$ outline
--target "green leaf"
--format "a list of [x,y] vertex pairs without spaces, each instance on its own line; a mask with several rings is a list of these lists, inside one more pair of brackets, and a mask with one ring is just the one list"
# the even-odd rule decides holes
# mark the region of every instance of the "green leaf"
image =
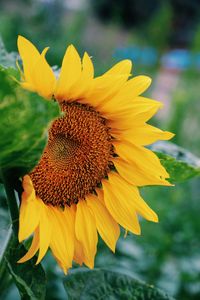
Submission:
[[0,129],[1,133],[0,146],[1,151],[0,154],[0,168],[4,169],[4,172],[8,173],[10,172],[17,177],[21,176],[32,170],[39,160],[45,146],[47,139],[47,131],[52,120],[59,115],[59,109],[57,103],[45,100],[36,94],[23,90],[18,83],[13,80],[5,69],[0,69]]
[[77,269],[69,273],[64,281],[64,286],[68,295],[68,299],[73,300],[81,299],[82,300],[98,300],[103,299],[112,300],[116,299],[133,300],[172,300],[172,298],[167,295],[163,292],[157,289],[153,286],[144,283],[124,274],[106,270],[101,269],[89,270],[81,269]]
[[4,254],[3,259],[6,263],[7,268],[19,290],[22,299],[30,299],[32,300],[45,299],[46,289],[46,280],[45,273],[41,265],[35,265],[36,261],[36,258],[33,258],[27,262],[20,264],[16,262],[27,252],[22,244],[18,245],[18,242],[15,236],[12,236],[8,246],[7,245],[8,250]]
[[182,182],[196,176],[200,176],[200,159],[188,151],[170,142],[159,142],[152,145],[151,148],[157,155],[160,159],[162,164],[166,169],[170,175],[170,179],[169,181],[173,183]]

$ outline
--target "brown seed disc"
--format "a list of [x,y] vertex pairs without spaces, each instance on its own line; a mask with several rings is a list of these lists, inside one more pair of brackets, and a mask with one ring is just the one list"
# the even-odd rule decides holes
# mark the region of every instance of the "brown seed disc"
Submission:
[[49,136],[48,143],[42,156],[40,161],[33,171],[29,174],[32,180],[37,195],[47,204],[51,204],[57,206],[70,205],[77,202],[88,194],[93,191],[107,174],[111,165],[111,161],[113,153],[113,149],[111,141],[112,139],[105,119],[101,117],[99,113],[87,105],[83,105],[75,102],[71,103],[65,102],[61,104],[61,108],[64,112],[64,116],[54,121],[49,131]]

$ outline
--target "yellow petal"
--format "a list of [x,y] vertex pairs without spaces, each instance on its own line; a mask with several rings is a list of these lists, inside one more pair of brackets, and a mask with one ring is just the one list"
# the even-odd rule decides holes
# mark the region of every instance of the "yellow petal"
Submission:
[[73,45],[70,45],[67,49],[63,59],[60,75],[58,80],[56,89],[55,94],[55,98],[59,100],[67,100],[70,87],[78,80],[81,74],[81,69],[82,69],[80,56]]
[[85,263],[89,268],[93,268],[94,266],[94,258],[96,253],[97,241],[98,240],[96,227],[95,220],[95,219],[92,213],[85,200],[81,200],[77,205],[76,217],[75,224],[75,231],[77,239],[80,241],[83,246],[85,259]]
[[68,272],[68,268],[64,265],[63,264],[57,257],[53,254],[54,257],[60,267],[63,271],[66,276]]
[[85,52],[83,57],[82,64],[82,75],[85,77],[92,79],[94,76],[94,68],[93,63],[90,57],[87,52]]
[[81,243],[75,238],[75,248],[74,257],[74,261],[80,265],[82,265],[84,263],[85,259],[83,247]]
[[127,60],[123,60],[114,65],[112,68],[107,71],[104,75],[111,75],[126,74],[130,75],[132,67],[132,63],[131,60],[125,59]]
[[[139,112],[137,114],[136,111],[133,110],[132,115],[131,115],[129,120],[133,119],[135,124],[136,123],[142,122],[142,123],[146,122],[154,116],[157,112],[157,111],[163,107],[163,104],[159,102],[155,101],[151,101],[153,102],[149,103],[149,106],[144,103],[143,109],[142,107],[142,103],[141,101],[139,105],[141,109],[141,110],[137,111]],[[148,99],[147,101],[150,102]],[[144,101],[145,102],[145,99]]]
[[25,81],[32,83],[32,78],[31,74],[36,63],[40,58],[40,54],[39,52],[33,44],[25,38],[19,35],[17,41],[19,53],[21,57],[23,63],[24,75]]
[[48,48],[45,48],[42,53],[40,57],[33,67],[33,70],[31,74],[32,78],[32,82],[34,83],[35,90],[43,97],[49,99],[52,97],[55,88],[56,80],[55,76],[52,69],[51,68],[48,64],[45,58],[46,53],[48,50]]
[[100,112],[101,110],[101,105],[103,105],[103,103],[108,101],[117,94],[120,90],[120,89],[125,83],[130,75],[132,64],[130,60],[125,60],[118,63],[109,70],[104,74],[103,75],[96,78],[94,80],[92,84],[92,88],[85,95],[85,99],[82,99],[81,102],[90,104],[95,107],[99,107]]
[[169,178],[169,175],[165,169],[161,164],[159,159],[152,151],[141,146],[137,146],[125,141],[123,142],[114,141],[114,145],[116,150],[116,152],[120,157],[129,162],[132,162],[143,172],[150,175],[159,180],[162,179]]
[[[74,236],[74,255],[73,260],[80,265],[82,265],[84,263],[85,259],[83,247],[81,243],[81,242],[78,241],[75,234],[75,223],[76,209],[76,205],[71,205],[70,210],[71,216],[73,220],[71,222],[71,218],[69,218],[69,223],[70,221],[72,228],[73,226]],[[66,216],[67,218],[67,215]]]
[[49,207],[49,213],[50,217],[49,218],[52,225],[52,231],[50,243],[50,247],[54,255],[62,264],[62,265],[66,265],[67,252],[66,249],[67,238],[64,231],[62,221],[62,217],[59,213],[58,209],[53,207]]
[[91,89],[93,87],[94,67],[92,61],[87,53],[85,52],[83,57],[82,64],[82,71],[79,77],[75,82],[69,89],[67,93],[67,100],[70,101],[76,100],[79,99],[79,102],[85,102],[85,97]]
[[140,234],[141,231],[137,216],[135,207],[133,202],[131,198],[133,198],[132,191],[128,188],[128,184],[122,179],[120,177],[117,173],[111,172],[110,171],[108,180],[102,180],[103,189],[104,193],[104,199],[106,206],[110,213],[117,222],[126,229],[136,234]]
[[34,233],[34,234],[33,238],[32,243],[27,253],[19,260],[18,259],[18,263],[23,263],[27,261],[33,257],[35,255],[39,248],[39,232],[38,227],[37,227]]
[[135,211],[141,215],[149,221],[158,222],[158,218],[156,213],[152,210],[142,198],[139,193],[138,188],[124,181],[123,178],[116,173],[111,173],[111,177],[110,175],[109,180],[111,182],[113,186],[113,191],[114,189],[114,185],[116,190],[117,188],[117,192],[124,194],[124,200],[128,201],[129,209],[131,209]]
[[19,52],[23,62],[24,72],[23,80],[22,85],[25,89],[32,91],[36,91],[42,96],[46,98],[51,98],[54,90],[56,80],[54,74],[52,70],[48,64],[45,59],[45,55],[48,49],[49,48],[45,48],[41,55],[40,54],[33,44],[23,37],[19,35],[18,40],[18,44]]
[[110,99],[116,94],[125,83],[127,79],[128,75],[121,74],[119,75],[105,75],[98,77],[96,77],[93,81],[93,86],[90,93],[86,94],[86,100],[85,98],[86,103],[90,104],[94,107],[99,107],[100,112],[101,110],[101,106]]
[[[107,115],[112,118],[112,117],[117,118],[122,118],[131,117],[135,119],[136,116],[142,114],[147,113],[153,109],[156,109],[157,110],[163,106],[163,104],[162,103],[151,99],[138,96],[132,101],[126,102],[126,101],[119,106],[117,105],[114,111],[107,112]],[[118,100],[115,104],[119,104]]]
[[133,79],[128,80],[115,96],[102,104],[101,105],[101,111],[109,113],[113,111],[113,107],[116,107],[115,111],[123,109],[124,105],[126,105],[134,101],[135,101],[136,96],[137,97],[145,91],[149,86],[151,82],[150,78],[146,76],[139,76],[135,77],[131,78]]
[[74,254],[75,234],[75,218],[74,208],[73,204],[71,207],[65,207],[64,211],[60,213],[63,215],[64,215],[63,222],[63,227],[65,231],[66,239],[67,243],[66,244],[67,254],[68,260],[70,261],[70,265],[73,259]]
[[124,129],[128,130],[132,130],[133,128],[134,127],[142,125],[147,121],[156,113],[158,109],[162,107],[162,103],[153,100],[147,99],[141,99],[142,97],[139,98],[142,100],[136,101],[135,101],[127,106],[125,108],[118,111],[114,111],[114,107],[112,113],[106,113],[107,118],[109,118],[109,124],[112,129],[112,133],[118,132],[120,130],[118,129],[124,130]]
[[108,246],[114,253],[115,251],[116,243],[118,239],[120,234],[120,230],[118,225],[115,220],[114,220],[110,214],[107,209],[97,197],[91,194],[86,197],[88,206],[90,207],[95,217],[97,229],[102,238]]
[[35,198],[36,199],[30,199],[30,196],[27,201],[27,199],[25,193],[22,194],[22,199],[20,208],[19,225],[19,231],[18,235],[19,241],[20,242],[24,240],[30,236],[38,225],[40,218],[40,205],[39,201]]
[[[50,247],[55,257],[61,262],[62,266],[66,266],[66,270],[72,266],[72,262],[74,251],[74,234],[75,233],[71,231],[71,223],[69,227],[70,218],[66,219],[64,212],[59,209],[60,208],[49,207],[50,219],[50,221],[52,225],[52,232],[50,244]],[[74,227],[73,230],[74,231]]]
[[131,99],[133,99],[137,96],[141,94],[145,91],[147,90],[151,83],[151,78],[147,76],[142,75],[131,78],[129,81],[128,80],[123,90],[123,93],[131,93],[131,94],[133,98]]
[[23,178],[22,184],[24,191],[25,192],[29,195],[31,195],[35,197],[35,192],[32,181],[29,175],[25,175]]
[[167,131],[163,131],[155,127],[148,124],[141,124],[138,126],[134,126],[134,128],[129,130],[114,132],[114,136],[122,140],[125,139],[130,142],[137,145],[148,145],[153,143],[159,140],[167,140],[171,139],[174,135],[173,133]]
[[41,202],[36,198],[35,193],[30,177],[27,174],[23,179],[23,185],[24,191],[22,194],[19,217],[19,230],[18,237],[20,242],[24,240],[30,236],[34,231],[38,225],[39,224],[40,216],[40,210]]
[[158,217],[156,213],[152,210],[142,198],[139,194],[138,189],[135,187],[130,186],[130,187],[134,192],[134,204],[137,212],[146,219],[153,222],[158,222]]
[[32,82],[32,84],[29,82],[22,82],[20,83],[23,88],[32,92],[35,92],[35,86]]
[[112,160],[119,174],[128,182],[133,185],[137,186],[156,185],[161,185],[170,186],[171,184],[167,181],[163,179],[159,178],[158,177],[156,172],[156,174],[152,176],[152,173],[145,172],[140,169],[137,165],[132,162],[128,162],[119,157],[117,157]]
[[42,207],[41,205],[41,210],[39,228],[39,253],[38,258],[36,264],[39,264],[42,259],[46,253],[50,244],[52,231],[52,225],[50,221],[49,213],[48,209],[50,209],[44,203]]

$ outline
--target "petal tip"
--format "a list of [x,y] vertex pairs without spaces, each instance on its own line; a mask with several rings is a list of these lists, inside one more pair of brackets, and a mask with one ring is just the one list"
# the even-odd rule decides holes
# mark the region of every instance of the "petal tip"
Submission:
[[176,134],[171,132],[167,132],[168,134],[168,139],[170,139],[174,138]]
[[18,35],[17,42],[18,49],[19,49],[24,46],[28,44],[32,44],[31,43],[28,39],[21,35]]
[[18,240],[20,244],[23,240],[24,240],[20,234],[18,234]]
[[154,212],[154,214],[153,214],[151,219],[149,220],[155,223],[159,223],[159,219],[157,214]]
[[17,40],[17,42],[26,41],[27,39],[21,35],[18,35]]

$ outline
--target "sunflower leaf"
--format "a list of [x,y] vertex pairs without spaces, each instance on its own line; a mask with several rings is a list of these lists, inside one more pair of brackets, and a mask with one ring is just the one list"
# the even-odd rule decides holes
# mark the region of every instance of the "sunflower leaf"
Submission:
[[111,299],[116,299],[143,300],[141,299],[150,300],[170,300],[174,299],[170,297],[163,292],[150,285],[144,283],[124,274],[111,271],[103,269],[87,270],[81,269],[76,269],[69,274],[64,281],[64,286],[68,296],[68,299],[73,300],[80,299],[84,300]]
[[169,181],[173,183],[182,182],[196,176],[200,176],[200,158],[197,157],[191,153],[189,151],[170,142],[160,142],[156,143],[151,146],[151,150],[153,150],[160,159],[162,164],[166,169],[170,175],[170,179]]
[[23,175],[32,170],[39,160],[45,146],[47,139],[47,131],[51,121],[59,115],[59,109],[57,103],[50,101],[46,101],[36,94],[25,91],[11,78],[9,69],[0,68],[0,129],[1,133],[0,146],[1,151],[0,154],[0,166],[7,174],[12,173],[16,178]]
[[22,244],[19,245],[16,237],[12,234],[11,240],[10,238],[8,249],[4,254],[3,258],[6,262],[6,266],[16,285],[20,293],[22,299],[30,299],[34,300],[41,299],[45,299],[46,289],[46,280],[45,273],[41,265],[35,266],[36,258],[33,258],[24,264],[18,264],[17,261],[27,252]]

